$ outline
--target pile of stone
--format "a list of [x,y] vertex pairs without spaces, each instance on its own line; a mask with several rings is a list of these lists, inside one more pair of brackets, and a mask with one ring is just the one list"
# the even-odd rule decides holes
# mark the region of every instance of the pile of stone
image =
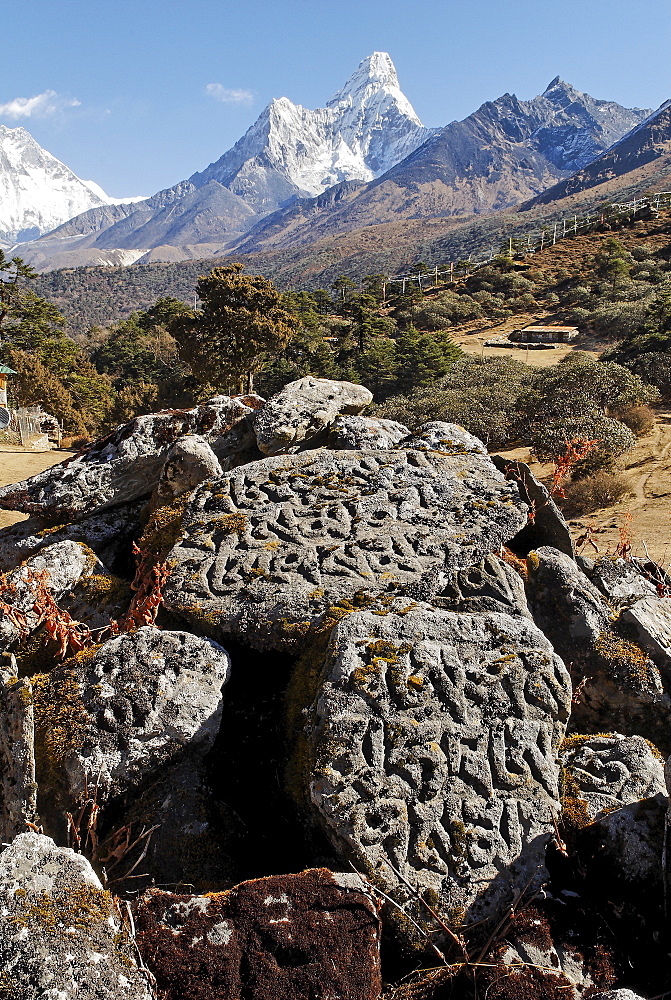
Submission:
[[[0,701],[0,897],[0,993],[23,1000],[118,997],[379,1000],[383,986],[423,964],[435,967],[384,993],[399,1000],[415,997],[634,997],[629,988],[661,994],[667,981],[664,757],[671,752],[671,605],[645,567],[623,559],[577,560],[563,516],[525,465],[490,458],[481,442],[455,425],[435,421],[414,429],[361,415],[372,395],[359,385],[304,377],[270,399],[216,397],[191,410],[141,416],[63,464],[0,492],[0,508],[22,511],[29,519],[0,532]],[[134,552],[147,572],[159,566],[159,617],[128,624]]]

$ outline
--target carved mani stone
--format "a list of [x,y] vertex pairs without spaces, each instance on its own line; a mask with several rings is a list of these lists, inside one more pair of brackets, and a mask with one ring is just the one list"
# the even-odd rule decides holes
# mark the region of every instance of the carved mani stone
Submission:
[[280,647],[293,639],[292,628],[309,624],[336,601],[352,599],[355,594],[405,593],[420,599],[430,599],[457,568],[474,564],[515,534],[526,519],[526,507],[520,502],[515,485],[505,481],[484,454],[443,455],[433,452],[384,450],[380,451],[313,451],[291,456],[275,456],[235,470],[198,488],[189,502],[183,522],[183,537],[167,556],[173,569],[165,591],[166,607],[188,620],[206,626],[209,634],[238,634],[257,648]]
[[325,679],[308,716],[309,795],[316,815],[336,849],[395,899],[408,898],[389,861],[413,887],[432,892],[438,909],[455,920],[497,916],[524,887],[543,881],[545,848],[559,810],[556,755],[570,710],[571,686],[567,670],[546,639],[529,620],[496,613],[456,614],[424,605],[382,616],[364,612],[350,614],[334,628],[326,656]]

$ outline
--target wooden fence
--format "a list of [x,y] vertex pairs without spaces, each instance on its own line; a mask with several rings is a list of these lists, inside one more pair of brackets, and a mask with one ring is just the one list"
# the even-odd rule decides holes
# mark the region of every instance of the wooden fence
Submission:
[[573,215],[537,230],[507,237],[508,246],[496,252],[493,247],[487,256],[474,260],[470,258],[435,267],[427,272],[392,276],[385,279],[382,285],[384,300],[389,285],[401,283],[403,294],[407,285],[416,282],[421,290],[465,276],[490,263],[494,257],[505,252],[524,255],[539,252],[565,238],[570,238],[582,231],[592,229],[607,222],[611,218],[632,218],[646,211],[657,212],[662,207],[671,207],[671,192],[658,192],[642,198],[635,198],[626,203],[610,204],[601,211],[582,216]]

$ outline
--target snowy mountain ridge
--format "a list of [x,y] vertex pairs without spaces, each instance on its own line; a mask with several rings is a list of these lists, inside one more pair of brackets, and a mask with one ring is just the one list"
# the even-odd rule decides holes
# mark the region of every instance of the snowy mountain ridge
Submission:
[[410,103],[400,89],[394,65],[388,53],[376,52],[363,60],[344,86],[321,108],[309,110],[284,97],[273,100],[239,141],[217,161],[189,180],[198,187],[213,179],[244,199],[257,212],[267,213],[292,196],[315,196],[336,183],[348,180],[370,181],[397,163],[425,141],[434,131],[423,126]]
[[75,216],[90,209],[106,205],[136,201],[141,199],[111,199],[96,182],[84,181],[59,160],[40,146],[28,131],[21,127],[10,128],[0,124],[0,239],[9,244],[18,239],[32,239],[55,228]]

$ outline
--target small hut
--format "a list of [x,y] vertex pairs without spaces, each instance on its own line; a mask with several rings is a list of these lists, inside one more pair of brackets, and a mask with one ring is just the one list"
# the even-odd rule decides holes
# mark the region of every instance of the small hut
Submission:
[[570,326],[530,325],[521,330],[516,330],[510,333],[508,339],[515,343],[573,343],[579,336],[579,328]]

